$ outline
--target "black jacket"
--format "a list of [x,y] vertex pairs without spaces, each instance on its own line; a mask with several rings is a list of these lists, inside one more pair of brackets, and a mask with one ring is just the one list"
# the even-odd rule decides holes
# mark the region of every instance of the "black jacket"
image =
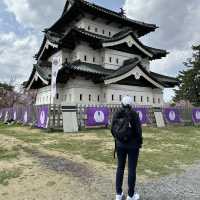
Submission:
[[122,147],[136,148],[140,148],[142,147],[143,139],[142,134],[142,130],[140,121],[138,113],[134,111],[134,110],[128,107],[121,107],[119,111],[115,112],[112,121],[111,128],[111,132],[114,137],[114,135],[112,129],[114,121],[121,116],[125,115],[129,115],[128,116],[131,126],[131,130],[133,135],[133,139],[131,140],[127,143],[123,143],[117,140],[116,141],[116,145]]

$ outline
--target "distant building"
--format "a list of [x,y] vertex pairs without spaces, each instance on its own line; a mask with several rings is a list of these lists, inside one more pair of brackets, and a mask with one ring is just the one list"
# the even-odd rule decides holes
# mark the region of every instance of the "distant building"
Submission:
[[[150,47],[144,44],[140,41],[140,37],[154,31],[159,27],[153,24],[149,24],[127,18],[122,11],[118,13],[89,2],[82,0],[68,0],[61,16],[50,28],[46,29],[43,42],[36,56],[37,64],[34,65],[32,73],[26,85],[26,89],[38,89],[36,100],[37,105],[54,103],[59,104],[66,104],[70,103],[77,104],[118,104],[124,95],[129,95],[133,97],[135,104],[140,105],[146,105],[161,106],[164,104],[163,97],[163,89],[176,86],[178,82],[175,78],[155,73],[150,71],[150,61],[155,60],[167,56],[167,51]],[[57,88],[56,98],[53,99],[52,88]],[[56,71],[52,73],[52,65],[57,65],[58,75]],[[57,75],[56,86],[54,83],[54,75]]]

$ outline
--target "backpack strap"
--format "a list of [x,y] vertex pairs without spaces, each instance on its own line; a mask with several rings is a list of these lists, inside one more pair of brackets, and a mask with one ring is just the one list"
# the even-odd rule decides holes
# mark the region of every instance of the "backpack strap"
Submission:
[[116,138],[115,140],[114,153],[113,157],[114,157],[115,160],[116,156]]

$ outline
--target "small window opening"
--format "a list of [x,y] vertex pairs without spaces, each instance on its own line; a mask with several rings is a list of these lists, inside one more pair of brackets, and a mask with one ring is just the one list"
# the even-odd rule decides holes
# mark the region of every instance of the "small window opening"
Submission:
[[114,101],[114,95],[112,95],[112,101]]
[[117,57],[116,62],[118,65],[119,63],[119,59]]

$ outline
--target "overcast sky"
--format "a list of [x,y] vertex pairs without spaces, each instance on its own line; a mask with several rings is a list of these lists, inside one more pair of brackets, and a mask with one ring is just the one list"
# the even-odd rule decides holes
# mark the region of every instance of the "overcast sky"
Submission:
[[[119,11],[120,6],[124,8],[128,17],[158,25],[160,28],[154,32],[142,38],[142,41],[146,44],[158,48],[165,49],[170,52],[170,55],[163,59],[151,63],[151,70],[160,73],[173,76],[176,76],[184,67],[182,63],[189,57],[191,57],[191,45],[200,43],[200,27],[199,23],[200,19],[200,5],[199,0],[117,0],[92,0],[96,3],[114,10]],[[1,0],[0,3],[0,81],[5,81],[9,80],[11,76],[15,76],[19,82],[27,80],[31,72],[34,61],[33,56],[37,51],[42,41],[42,30],[48,27],[60,16],[66,0]],[[172,90],[165,90],[165,99],[166,101],[170,100],[173,94]]]

